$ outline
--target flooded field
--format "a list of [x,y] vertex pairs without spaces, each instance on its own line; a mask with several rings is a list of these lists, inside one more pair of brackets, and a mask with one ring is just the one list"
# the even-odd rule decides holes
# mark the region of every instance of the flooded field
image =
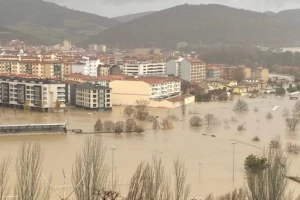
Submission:
[[[266,98],[246,99],[249,105],[248,113],[238,114],[233,112],[234,101],[222,102],[198,103],[187,106],[187,114],[182,118],[180,108],[172,110],[166,109],[150,109],[151,114],[163,117],[170,113],[177,114],[181,120],[176,122],[173,130],[161,131],[147,130],[142,134],[128,134],[124,133],[119,135],[111,134],[96,135],[95,137],[101,137],[107,148],[114,146],[118,149],[114,153],[115,166],[121,192],[126,193],[129,180],[140,161],[150,161],[153,155],[160,156],[168,170],[172,171],[172,161],[178,157],[185,161],[188,172],[188,181],[191,185],[191,196],[204,197],[210,193],[218,194],[226,192],[246,184],[243,162],[249,154],[261,154],[261,148],[267,147],[271,139],[280,136],[284,146],[288,142],[299,143],[300,129],[294,132],[289,132],[286,128],[282,111],[285,107],[292,108],[295,102],[286,98],[278,98],[274,96]],[[71,184],[72,165],[75,159],[76,152],[81,149],[84,139],[84,135],[50,135],[48,136],[6,136],[0,137],[0,159],[9,155],[12,159],[10,171],[10,179],[15,180],[14,166],[15,158],[20,144],[25,140],[39,141],[44,149],[45,155],[43,167],[43,174],[47,176],[52,173],[53,183],[62,192],[59,187],[63,185],[62,169],[66,171],[68,184]],[[121,112],[123,108],[117,107],[111,112],[99,112],[91,113],[81,110],[72,110],[67,113],[37,113],[25,114],[21,111],[5,110],[0,117],[0,124],[44,123],[61,122],[68,122],[68,129],[81,129],[85,131],[93,131],[94,124],[99,117],[103,120],[110,119],[114,121],[125,119]],[[237,123],[230,123],[229,127],[219,126],[195,128],[189,126],[190,111],[197,110],[202,118],[207,113],[212,113],[222,120],[229,119],[233,116],[237,118]],[[290,170],[290,175],[300,175],[300,155],[289,155],[291,163]],[[233,148],[231,140],[235,138],[238,142],[235,148],[235,180],[233,184]],[[300,186],[290,181],[289,185],[296,195],[300,192]],[[246,130],[238,133],[237,126],[244,123]],[[109,165],[111,162],[111,151],[108,149],[106,158]],[[270,110],[275,118],[267,120],[266,115]],[[256,135],[260,137],[261,142],[252,142],[252,138]],[[145,129],[151,128],[150,122],[144,124]],[[255,107],[259,107],[259,112],[254,112]],[[277,110],[271,111],[275,106],[279,106]],[[53,192],[53,200],[58,199]],[[212,134],[217,137],[208,136]]]

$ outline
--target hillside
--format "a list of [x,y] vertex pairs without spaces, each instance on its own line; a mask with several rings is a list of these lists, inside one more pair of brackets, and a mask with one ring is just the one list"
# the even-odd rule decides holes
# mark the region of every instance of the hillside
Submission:
[[145,12],[133,14],[126,15],[113,18],[116,19],[117,21],[124,22],[128,22],[133,20],[139,18],[146,16],[150,14],[155,13],[155,11],[147,11],[149,12]]
[[37,45],[43,43],[45,43],[45,41],[40,40],[30,35],[25,34],[21,32],[19,32],[15,30],[8,29],[4,27],[0,27],[0,43],[1,45],[5,44],[10,41],[16,39],[22,40],[23,41],[27,41],[29,45],[30,44]]
[[54,3],[47,2],[40,0],[0,0],[0,26],[5,27],[29,34],[46,41],[51,44],[60,43],[65,39],[76,41],[81,41],[86,39],[92,35],[95,35],[109,27],[115,26],[118,22],[115,20],[88,13],[77,11],[60,6]]
[[190,5],[186,4],[157,12],[113,27],[93,37],[84,43],[88,44],[96,42],[102,42],[111,45],[122,45],[128,47],[149,47],[154,46],[159,47],[174,48],[178,42],[186,42],[190,44],[229,44],[252,45],[290,45],[300,41],[300,28],[294,23],[286,21],[276,16],[271,16],[266,14],[218,5]]
[[281,18],[292,21],[299,23],[300,23],[300,9],[294,9],[292,10],[285,10],[278,13],[278,16]]

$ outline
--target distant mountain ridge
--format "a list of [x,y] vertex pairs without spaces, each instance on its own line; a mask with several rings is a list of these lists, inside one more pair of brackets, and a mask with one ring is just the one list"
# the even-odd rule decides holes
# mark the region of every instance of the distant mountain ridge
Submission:
[[139,18],[155,13],[157,11],[147,11],[149,12],[144,12],[133,14],[126,15],[113,18],[116,19],[117,21],[124,22],[128,22],[133,20]]
[[119,23],[118,21],[104,17],[79,11],[72,10],[54,3],[47,2],[40,0],[0,0],[0,26],[6,27],[12,29],[31,35],[44,41],[48,44],[52,44],[61,43],[62,40],[67,39],[77,42],[85,40],[92,35],[95,35],[102,31]]
[[295,22],[282,18],[277,15],[272,15],[251,11],[241,9],[237,9],[225,6],[212,4],[208,5],[190,5],[186,4],[164,10],[124,23],[118,25],[102,32],[86,41],[85,44],[93,43],[97,41],[111,45],[117,44],[126,47],[150,47],[154,46],[168,48],[176,48],[176,44],[182,42],[190,44],[227,44],[250,45],[290,45],[300,41],[300,26]]

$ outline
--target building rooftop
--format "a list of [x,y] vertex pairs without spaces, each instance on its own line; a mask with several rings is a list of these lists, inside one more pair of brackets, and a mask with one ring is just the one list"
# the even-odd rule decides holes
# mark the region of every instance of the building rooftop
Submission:
[[183,95],[174,97],[167,99],[167,101],[174,102],[176,102],[184,100],[184,99],[192,96],[193,95],[185,94],[187,95]]
[[205,62],[199,59],[194,58],[190,58],[188,59],[184,59],[191,63],[205,63]]
[[29,83],[46,84],[64,84],[64,82],[62,81],[50,79],[44,79],[28,77],[23,77],[21,76],[25,74],[20,74],[16,76],[2,76],[0,73],[0,80],[3,81],[16,82],[25,83]]
[[142,81],[147,83],[151,85],[154,84],[159,84],[167,82],[181,82],[181,79],[180,78],[172,77],[141,77],[137,78],[131,78],[126,80],[133,81]]
[[77,88],[86,89],[94,90],[101,89],[110,89],[109,87],[105,87],[99,84],[94,84],[86,82],[86,83],[79,84],[76,86]]

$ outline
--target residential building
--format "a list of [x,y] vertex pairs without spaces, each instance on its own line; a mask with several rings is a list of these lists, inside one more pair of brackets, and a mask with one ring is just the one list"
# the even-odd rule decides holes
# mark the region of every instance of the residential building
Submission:
[[209,65],[206,69],[206,78],[216,78],[216,79],[221,77],[221,68],[217,66],[211,65]]
[[133,63],[127,63],[124,65],[124,69],[123,73],[126,75],[130,75],[134,76],[141,75],[152,75],[150,76],[164,75],[166,72],[166,63],[148,63],[144,62],[146,63],[137,63],[131,64]]
[[107,87],[104,87],[100,85],[91,83],[81,83],[83,84],[78,84],[76,87],[76,106],[86,108],[84,109],[101,110],[111,110],[112,108],[111,95],[111,89]]
[[121,80],[114,80],[109,83],[109,86],[112,90],[112,105],[135,105],[137,100],[146,100],[159,101],[173,97],[181,95],[181,79],[172,77],[140,77],[138,78],[132,78]]
[[221,78],[227,80],[233,80],[236,72],[237,68],[236,66],[223,66],[221,69]]
[[42,78],[56,78],[60,79],[64,77],[65,72],[64,68],[65,64],[63,61],[57,60],[43,60],[42,58],[38,59],[34,58],[35,59],[22,59],[22,57],[15,57],[13,58],[0,58],[0,73],[4,73],[25,74],[30,74],[35,75]]
[[265,68],[259,67],[257,69],[256,67],[253,71],[252,69],[252,78],[261,80],[265,82],[267,82],[269,78],[269,70]]
[[101,76],[114,75],[121,74],[122,72],[119,66],[117,65],[99,65],[97,69],[97,76]]
[[206,78],[206,63],[198,59],[184,59],[181,63],[180,67],[181,69],[181,74],[180,78],[181,78],[184,80],[191,82],[203,82]]
[[63,109],[65,108],[65,84],[62,82],[52,80],[48,80],[29,78],[24,78],[24,76],[15,76],[17,77],[9,76],[0,76],[0,104],[7,106],[12,106],[21,108],[25,105],[29,106],[32,109],[43,111],[53,111],[54,108],[57,100],[60,102],[60,108]]
[[96,77],[97,75],[97,69],[99,65],[104,64],[102,63],[101,63],[100,59],[92,57],[88,58],[89,57],[85,57],[83,58],[85,63],[84,69],[84,73],[85,75],[94,76]]
[[200,60],[195,58],[191,59],[180,58],[177,60],[170,60],[166,65],[166,72],[168,75],[172,75],[176,77],[178,77],[186,81],[193,82],[203,82],[206,78],[206,63]]
[[85,63],[81,62],[76,62],[72,64],[72,71],[71,69],[72,72],[70,73],[79,73],[84,74]]

